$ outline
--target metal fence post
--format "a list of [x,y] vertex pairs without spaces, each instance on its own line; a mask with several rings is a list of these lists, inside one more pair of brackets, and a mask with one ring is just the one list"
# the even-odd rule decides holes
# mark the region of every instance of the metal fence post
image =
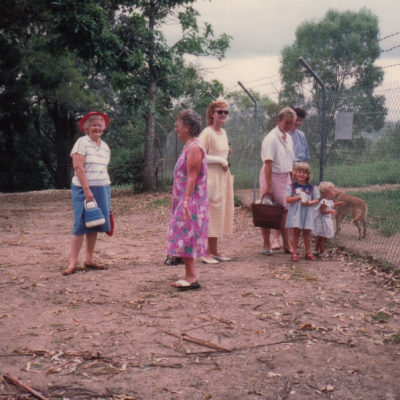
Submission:
[[321,128],[321,138],[320,161],[320,182],[323,181],[324,169],[325,150],[326,144],[326,89],[325,85],[315,72],[311,68],[301,56],[298,61],[310,72],[317,82],[322,88],[323,92],[322,105]]
[[257,177],[258,173],[257,168],[257,160],[258,156],[257,152],[258,132],[258,103],[254,97],[251,94],[243,85],[239,80],[238,83],[246,93],[252,100],[254,102],[255,108],[254,130],[254,161],[253,182],[253,202],[257,201],[256,200],[256,195]]

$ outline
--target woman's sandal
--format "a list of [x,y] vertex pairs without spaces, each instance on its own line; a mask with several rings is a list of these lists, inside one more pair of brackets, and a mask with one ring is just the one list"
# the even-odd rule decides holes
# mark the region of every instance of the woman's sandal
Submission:
[[292,253],[291,256],[291,260],[294,261],[299,261],[299,258],[297,253]]
[[316,257],[311,253],[306,253],[305,255],[305,259],[312,261],[315,261],[316,259]]

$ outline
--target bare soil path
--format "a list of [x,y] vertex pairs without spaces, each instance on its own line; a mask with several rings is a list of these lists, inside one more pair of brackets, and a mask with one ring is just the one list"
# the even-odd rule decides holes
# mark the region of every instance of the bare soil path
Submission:
[[96,260],[107,265],[108,269],[103,271],[81,270],[70,276],[62,276],[61,272],[68,263],[72,212],[68,191],[26,194],[0,195],[0,380],[0,398],[26,399],[28,394],[6,379],[5,373],[17,378],[49,399],[290,399],[336,399],[391,400],[400,399],[398,368],[400,359],[400,293],[388,276],[362,259],[353,259],[333,248],[329,258],[313,262],[302,260],[293,264],[288,256],[279,250],[270,258],[261,254],[261,234],[252,225],[250,214],[244,209],[236,209],[234,234],[221,240],[221,249],[234,260],[214,267],[197,262],[202,289],[191,292],[177,292],[169,284],[183,275],[183,266],[165,266],[166,230],[169,219],[168,194],[150,195],[129,195],[122,192],[112,198],[116,218],[116,234],[111,238],[101,234],[96,251]]

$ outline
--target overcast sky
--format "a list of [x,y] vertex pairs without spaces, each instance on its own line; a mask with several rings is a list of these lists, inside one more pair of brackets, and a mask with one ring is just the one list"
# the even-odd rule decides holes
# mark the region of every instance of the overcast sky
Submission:
[[[198,0],[193,6],[201,14],[200,21],[208,22],[213,26],[216,36],[225,33],[233,37],[230,48],[225,59],[219,62],[210,58],[199,58],[200,63],[205,67],[212,68],[206,76],[206,80],[217,79],[223,83],[226,89],[240,90],[236,81],[241,81],[247,88],[251,88],[276,100],[276,94],[280,87],[279,76],[279,61],[281,52],[284,46],[293,44],[295,37],[295,31],[299,24],[306,20],[321,20],[329,9],[359,11],[363,6],[376,14],[379,20],[380,38],[400,32],[399,11],[398,0],[338,0],[326,2],[319,0]],[[376,63],[380,66],[386,66],[400,63],[400,47],[389,52],[383,53]],[[400,65],[392,68],[385,68],[385,82],[400,81]],[[381,48],[385,50],[400,44],[400,34],[380,42]],[[177,27],[170,26],[166,32],[168,39],[171,44],[179,38],[181,34]]]

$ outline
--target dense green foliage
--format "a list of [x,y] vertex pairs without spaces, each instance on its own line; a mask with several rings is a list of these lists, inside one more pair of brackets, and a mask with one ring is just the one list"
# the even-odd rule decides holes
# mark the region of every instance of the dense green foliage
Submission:
[[[197,25],[197,13],[192,7],[193,0],[56,0],[38,0],[34,2],[23,0],[5,0],[0,3],[0,48],[2,56],[0,64],[0,191],[20,191],[47,188],[65,188],[69,186],[71,173],[71,160],[69,153],[79,134],[77,123],[82,115],[93,110],[104,111],[110,116],[111,124],[104,137],[112,149],[112,165],[110,169],[114,184],[132,184],[137,188],[152,190],[157,182],[157,165],[162,140],[166,137],[165,130],[155,119],[156,114],[159,118],[168,118],[178,100],[209,97],[209,92],[218,97],[224,88],[218,82],[206,83],[196,66],[185,63],[184,54],[206,55],[222,58],[231,40],[226,34],[214,39],[212,28],[208,23],[203,29]],[[173,46],[168,46],[162,32],[163,24],[172,19],[182,27],[182,39]]]

